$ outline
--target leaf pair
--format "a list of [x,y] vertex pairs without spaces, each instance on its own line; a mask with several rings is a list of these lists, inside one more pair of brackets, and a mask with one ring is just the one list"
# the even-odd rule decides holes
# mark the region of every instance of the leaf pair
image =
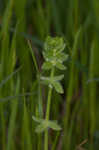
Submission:
[[66,60],[67,60],[68,56],[68,55],[63,52],[59,52],[61,51],[57,52],[56,50],[45,51],[44,49],[43,54],[45,61],[47,61],[51,62],[55,60],[62,63]]
[[61,128],[57,123],[57,121],[53,121],[41,119],[39,119],[33,116],[32,119],[36,122],[40,124],[38,125],[37,126],[35,130],[35,132],[40,133],[44,132],[44,131],[49,129],[50,128],[57,131],[61,130]]
[[62,94],[64,92],[62,86],[59,81],[61,81],[64,77],[64,75],[59,75],[61,76],[54,76],[53,78],[47,77],[42,76],[41,79],[42,80],[44,84],[49,85],[49,87],[54,87],[57,92]]
[[44,63],[42,67],[42,69],[47,70],[49,70],[53,68],[53,67],[57,67],[56,68],[61,70],[65,70],[67,68],[60,62],[62,61],[57,60],[59,61],[56,60],[52,60],[54,61],[50,61],[44,62]]

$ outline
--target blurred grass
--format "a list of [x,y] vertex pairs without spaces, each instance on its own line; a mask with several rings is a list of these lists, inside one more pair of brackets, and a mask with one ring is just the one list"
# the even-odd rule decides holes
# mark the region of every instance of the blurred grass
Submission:
[[[94,142],[96,138],[94,135],[98,134],[99,128],[99,101],[98,103],[99,95],[99,57],[99,20],[99,4],[98,0],[85,0],[81,1],[75,0],[37,0],[0,0],[0,100],[0,149],[5,150],[18,150],[16,149],[25,150],[43,150],[43,135],[38,135],[34,132],[35,124],[32,119],[32,115],[42,117],[45,112],[46,96],[47,90],[42,87],[39,80],[39,76],[41,72],[41,67],[43,60],[42,56],[43,44],[47,35],[58,36],[63,36],[67,44],[66,52],[69,53],[69,59],[66,63],[68,69],[64,73],[65,77],[63,83],[65,91],[64,95],[58,95],[54,90],[53,95],[51,118],[53,120],[59,120],[59,121],[63,128],[62,132],[58,133],[50,131],[49,144],[49,149],[56,150],[76,150],[78,145],[88,138],[88,142],[81,146],[89,150],[98,150],[99,146],[95,146]],[[33,95],[25,95],[26,92],[38,93]],[[30,39],[31,47],[27,44]],[[15,70],[21,67],[18,72]],[[22,95],[18,97],[14,95]],[[7,98],[11,98],[8,102]],[[43,110],[41,109],[43,104]]]

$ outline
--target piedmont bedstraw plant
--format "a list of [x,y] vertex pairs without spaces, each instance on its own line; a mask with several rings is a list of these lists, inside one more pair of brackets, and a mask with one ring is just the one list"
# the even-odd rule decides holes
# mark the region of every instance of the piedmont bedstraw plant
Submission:
[[50,112],[51,98],[52,94],[52,90],[55,89],[56,91],[57,92],[61,94],[64,92],[62,86],[60,82],[64,77],[64,75],[60,75],[56,76],[55,73],[55,69],[65,70],[66,68],[63,64],[64,61],[67,60],[68,56],[63,51],[65,47],[65,44],[63,38],[57,37],[51,38],[53,37],[48,36],[45,42],[44,47],[43,56],[45,60],[45,61],[42,66],[42,70],[50,71],[50,76],[41,76],[41,79],[42,83],[47,85],[49,89],[48,93],[47,104],[46,110],[45,119],[40,119],[33,116],[33,120],[40,124],[37,126],[35,131],[39,133],[43,132],[44,130],[44,150],[48,150],[48,129],[50,128],[57,131],[61,130],[61,128],[57,123],[57,121],[53,121],[49,120]]

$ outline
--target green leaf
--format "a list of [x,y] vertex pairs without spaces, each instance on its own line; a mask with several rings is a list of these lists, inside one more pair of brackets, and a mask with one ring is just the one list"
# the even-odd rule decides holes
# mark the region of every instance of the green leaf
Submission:
[[53,85],[54,87],[57,92],[62,94],[63,92],[64,94],[64,91],[60,83],[58,82],[53,82]]
[[34,116],[32,116],[32,119],[36,122],[40,123],[44,120],[43,119],[37,118]]
[[60,76],[56,76],[51,79],[50,77],[46,77],[42,76],[41,79],[42,80],[44,84],[49,85],[47,84],[52,84],[57,81],[61,81],[64,77],[64,75],[58,75]]
[[55,61],[57,59],[58,61],[59,58],[57,57],[60,57],[61,53],[63,56],[64,54],[64,57],[62,57],[60,58],[63,59],[62,61],[64,61],[64,58],[65,56],[66,59],[67,55],[66,58],[64,52],[63,54],[62,53],[62,52],[64,49],[66,45],[65,44],[63,38],[57,37],[53,38],[48,36],[45,42],[44,46],[44,50],[43,55],[45,60],[48,61]]
[[40,78],[42,82],[42,83],[46,85],[51,84],[51,83],[50,79],[51,81],[50,77],[47,77],[41,76],[41,78]]
[[48,121],[48,127],[54,130],[57,130],[58,131],[62,129],[55,121]]
[[61,70],[65,70],[67,68],[61,63],[57,62],[56,67]]
[[61,85],[58,81],[61,81],[64,77],[64,75],[59,75],[61,76],[56,76],[52,78],[48,77],[46,77],[42,76],[41,79],[43,84],[48,85],[49,85],[49,87],[53,88],[53,86],[58,93],[63,93],[63,89]]
[[54,54],[52,50],[48,51],[44,51],[43,53],[43,56],[46,61],[52,61],[53,59]]
[[39,69],[38,66],[35,55],[32,49],[32,47],[29,41],[28,40],[29,49],[31,53],[34,64],[36,69],[37,73],[39,73]]
[[48,36],[44,45],[45,52],[46,51],[52,50],[59,51],[63,51],[65,47],[65,44],[63,38],[59,37],[55,37],[53,38],[49,36]]
[[2,80],[0,84],[0,89],[5,83],[6,85],[7,80],[8,81],[17,73],[22,69],[22,66],[16,70],[9,75],[3,80]]
[[68,59],[68,55],[64,53],[59,53],[56,55],[58,62],[63,62],[67,60]]
[[51,62],[45,62],[42,67],[42,69],[47,70],[51,69],[53,66]]
[[[49,128],[54,129],[52,130],[57,130],[57,131],[61,130],[61,128],[57,123],[56,121],[45,120],[41,119],[41,123],[38,125],[37,126],[35,130],[36,133],[41,133],[48,129]],[[39,119],[35,118],[34,116],[33,119],[34,120],[37,122],[40,122]]]
[[59,81],[61,81],[64,77],[64,75],[60,75],[58,76],[54,76],[52,80],[52,82]]
[[64,77],[64,75],[60,75],[58,76],[54,76],[51,80],[50,77],[46,77],[42,76],[41,79],[42,80],[50,81],[52,83],[53,82],[62,80]]
[[41,133],[47,129],[47,128],[46,124],[42,123],[36,127],[35,132],[37,133]]

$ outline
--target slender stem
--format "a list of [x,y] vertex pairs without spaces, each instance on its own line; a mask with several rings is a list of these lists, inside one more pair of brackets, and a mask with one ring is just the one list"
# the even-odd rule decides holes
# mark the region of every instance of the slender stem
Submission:
[[[48,121],[49,120],[50,112],[51,99],[52,93],[52,88],[49,87],[48,97],[47,104],[46,117],[44,118]],[[44,142],[44,150],[48,150],[48,130],[46,130],[45,132],[44,139],[45,137]],[[51,72],[51,78],[53,78],[54,74],[54,67]]]

